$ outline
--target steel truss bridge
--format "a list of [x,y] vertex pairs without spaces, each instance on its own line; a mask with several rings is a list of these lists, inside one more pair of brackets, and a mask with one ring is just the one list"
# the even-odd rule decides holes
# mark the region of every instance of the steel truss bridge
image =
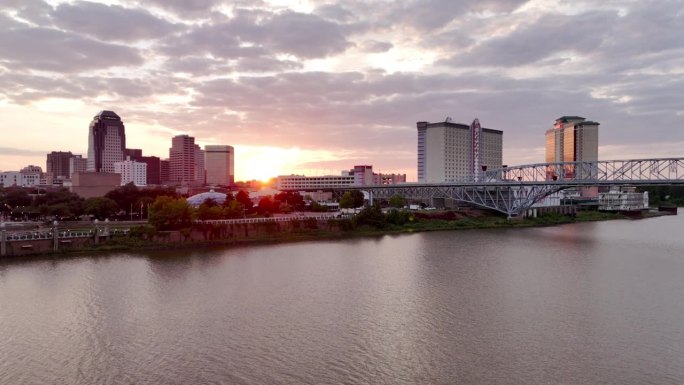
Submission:
[[330,188],[338,194],[348,190],[358,189],[368,192],[371,199],[388,199],[396,194],[409,199],[431,200],[437,198],[449,199],[501,212],[511,217],[522,215],[536,203],[548,196],[562,190],[578,187],[609,186],[629,185],[634,186],[684,185],[684,158],[661,158],[655,159],[620,160],[605,161],[545,163],[507,167],[482,172],[471,179],[442,183],[411,183],[391,185],[354,186],[340,188]]

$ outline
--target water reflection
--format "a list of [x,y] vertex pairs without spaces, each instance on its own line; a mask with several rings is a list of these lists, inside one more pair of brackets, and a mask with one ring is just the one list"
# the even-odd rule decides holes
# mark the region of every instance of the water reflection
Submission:
[[109,383],[396,383],[680,383],[684,373],[684,240],[677,236],[681,216],[640,221],[618,221],[529,229],[421,233],[360,239],[198,250],[184,250],[25,262],[0,262],[0,369],[0,383],[53,383],[58,378],[74,384]]

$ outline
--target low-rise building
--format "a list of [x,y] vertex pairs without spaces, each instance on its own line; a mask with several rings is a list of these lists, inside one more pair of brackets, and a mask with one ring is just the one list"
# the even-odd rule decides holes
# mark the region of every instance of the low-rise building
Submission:
[[296,175],[278,176],[276,180],[276,189],[283,190],[313,191],[334,188],[340,188],[354,186],[406,183],[406,174],[386,174],[374,173],[371,165],[356,165],[352,169],[343,171],[338,175],[312,176]]
[[79,173],[74,173],[72,176],[70,191],[78,195],[83,198],[100,197],[104,196],[106,193],[121,186],[121,175],[115,173],[93,172],[81,172]]
[[599,203],[599,210],[604,211],[636,211],[648,208],[649,202],[648,192],[637,192],[635,187],[622,186],[622,187],[611,188],[609,192],[598,193]]

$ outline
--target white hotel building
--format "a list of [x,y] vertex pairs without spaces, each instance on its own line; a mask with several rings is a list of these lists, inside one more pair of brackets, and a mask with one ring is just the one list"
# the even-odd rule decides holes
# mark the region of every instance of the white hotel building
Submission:
[[[434,183],[458,181],[472,176],[473,148],[472,132],[470,126],[448,121],[434,123],[424,122],[417,122],[418,138],[418,182],[425,183]],[[503,131],[485,128],[481,128],[479,144],[480,158],[478,168],[486,166],[489,170],[502,167]]]
[[121,175],[121,184],[122,186],[132,182],[137,186],[147,186],[147,164],[142,162],[131,161],[129,156],[125,161],[117,162],[114,163],[114,169],[116,173]]

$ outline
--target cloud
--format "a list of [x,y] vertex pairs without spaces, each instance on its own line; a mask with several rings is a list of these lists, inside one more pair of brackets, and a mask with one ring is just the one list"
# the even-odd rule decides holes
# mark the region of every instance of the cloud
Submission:
[[362,43],[361,50],[368,53],[380,53],[388,51],[393,48],[393,44],[389,42],[384,42],[373,40],[369,40]]
[[86,70],[116,66],[129,66],[141,64],[143,60],[137,49],[115,44],[105,43],[97,41],[71,33],[53,29],[43,28],[25,28],[21,28],[0,30],[0,60],[5,61],[9,67],[24,69],[29,68],[33,69],[69,73]]
[[203,25],[171,39],[165,45],[164,52],[175,55],[211,55],[215,57],[228,58],[257,57],[269,54],[290,54],[300,58],[308,59],[322,57],[343,52],[350,44],[346,39],[338,25],[314,15],[288,11],[279,13],[270,13],[241,11],[233,18],[212,24]]
[[121,41],[132,41],[146,39],[154,39],[162,37],[170,33],[174,30],[173,24],[154,16],[148,12],[140,9],[130,9],[119,6],[88,2],[80,2],[78,3],[62,3],[52,13],[55,23],[58,27],[77,33],[92,36],[104,41],[116,40]]
[[588,55],[599,49],[606,35],[606,28],[612,25],[618,15],[601,12],[569,16],[565,15],[545,15],[531,24],[520,26],[507,35],[486,40],[467,51],[458,53],[440,63],[458,67],[463,66],[482,66],[505,67],[526,65],[534,63],[558,53],[565,52],[571,54]]
[[34,150],[22,148],[0,147],[0,153],[10,156],[44,156],[48,153],[46,151]]

